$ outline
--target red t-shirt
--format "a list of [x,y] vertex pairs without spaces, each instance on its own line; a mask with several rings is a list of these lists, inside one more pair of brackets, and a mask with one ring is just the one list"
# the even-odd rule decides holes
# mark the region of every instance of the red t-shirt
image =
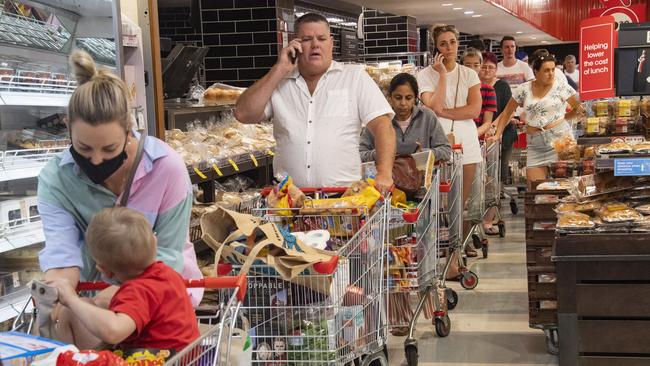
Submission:
[[150,266],[138,277],[123,283],[110,302],[109,309],[118,313],[123,313],[132,318],[136,325],[136,330],[118,346],[123,349],[140,348],[175,349],[179,351],[199,337],[199,332],[196,317],[182,277],[170,267],[159,261]]

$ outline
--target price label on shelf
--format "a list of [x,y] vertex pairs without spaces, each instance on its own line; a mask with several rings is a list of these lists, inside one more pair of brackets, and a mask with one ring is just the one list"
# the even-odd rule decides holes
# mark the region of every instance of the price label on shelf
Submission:
[[258,167],[258,162],[255,156],[253,155],[255,154],[250,154],[250,157],[255,167]]
[[239,168],[238,166],[233,159],[230,159],[228,160],[229,162],[233,167],[236,172],[239,172]]
[[650,176],[650,158],[643,158],[627,159],[624,158],[620,159],[614,159],[614,176]]
[[202,179],[207,179],[207,176],[201,172],[202,171],[197,168],[199,167],[193,167],[194,172]]
[[215,162],[214,164],[213,162],[212,166],[216,173],[221,177],[223,176],[223,174]]

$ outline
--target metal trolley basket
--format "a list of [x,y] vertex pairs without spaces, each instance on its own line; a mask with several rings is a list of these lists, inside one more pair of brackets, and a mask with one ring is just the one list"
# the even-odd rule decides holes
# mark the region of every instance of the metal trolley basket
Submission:
[[[387,248],[389,254],[387,279],[389,326],[394,327],[408,326],[408,332],[404,345],[408,365],[418,365],[418,346],[414,334],[415,325],[420,315],[424,310],[426,318],[434,318],[435,329],[437,336],[444,337],[449,335],[451,328],[444,291],[439,291],[440,287],[439,277],[441,272],[438,241],[440,186],[440,172],[436,171],[428,188],[422,188],[426,192],[415,209],[406,209],[391,207],[389,218]],[[419,294],[419,301],[414,313],[410,307],[410,296],[413,292]]]
[[462,257],[467,240],[463,240],[463,205],[462,200],[463,170],[460,145],[453,145],[452,159],[447,163],[440,165],[440,230],[439,243],[440,249],[448,251],[444,268],[440,274],[440,287],[445,289],[448,309],[453,310],[458,305],[458,294],[452,289],[446,287],[446,277],[453,262],[457,263],[460,276],[460,285],[466,289],[474,289],[478,284],[478,276],[467,268]]
[[[197,321],[202,325],[209,327],[200,337],[165,362],[165,365],[181,366],[208,365],[230,365],[231,343],[234,337],[233,330],[237,321],[240,307],[246,296],[247,284],[247,275],[238,276],[210,277],[192,280],[185,280],[186,288],[193,288],[217,289],[227,292],[226,300],[216,307],[202,308],[197,309]],[[21,313],[14,321],[12,330],[31,333],[36,313],[35,305],[31,312],[27,312],[28,305],[24,306]],[[110,284],[103,282],[79,282],[77,292],[98,291],[108,288]],[[27,304],[31,303],[34,299],[30,299]]]
[[[385,308],[385,283],[383,279],[385,258],[384,245],[389,205],[379,202],[372,213],[365,208],[355,207],[324,209],[258,209],[253,212],[265,221],[274,223],[284,232],[305,232],[313,230],[326,230],[329,236],[326,244],[339,255],[336,261],[314,266],[287,281],[269,265],[253,263],[248,273],[249,287],[248,297],[241,308],[242,314],[250,320],[251,326],[250,334],[253,345],[253,365],[285,364],[290,365],[343,365],[351,363],[366,365],[374,364],[387,365],[386,349]],[[220,264],[219,273],[238,272],[241,266]],[[320,193],[331,191],[342,192],[340,188],[329,190],[325,188],[316,190]]]

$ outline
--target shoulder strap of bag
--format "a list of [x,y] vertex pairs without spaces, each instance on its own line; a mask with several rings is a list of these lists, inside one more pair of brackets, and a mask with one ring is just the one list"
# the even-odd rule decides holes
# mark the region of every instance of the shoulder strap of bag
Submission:
[[130,192],[134,178],[143,154],[145,142],[147,136],[146,131],[141,131],[140,138],[136,155],[132,165],[132,169],[130,170],[128,178],[126,182],[125,188],[120,200],[119,205],[126,208],[130,194]]
[[[457,65],[456,70],[457,68],[457,81],[455,94],[454,105],[454,110],[457,106],[457,101],[459,85],[460,77],[460,65]],[[454,130],[455,120],[452,120],[452,124],[451,131],[453,132]]]

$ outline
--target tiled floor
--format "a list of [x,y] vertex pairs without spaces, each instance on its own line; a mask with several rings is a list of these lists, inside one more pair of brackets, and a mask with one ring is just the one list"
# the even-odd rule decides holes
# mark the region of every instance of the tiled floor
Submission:
[[[452,325],[451,334],[445,338],[436,337],[431,323],[422,317],[418,323],[417,335],[419,352],[419,366],[459,366],[526,365],[531,366],[558,365],[557,357],[551,355],[546,352],[545,339],[543,331],[529,328],[528,323],[528,310],[526,260],[523,213],[513,217],[508,208],[504,211],[507,233],[506,238],[490,237],[489,258],[470,261],[471,268],[479,277],[479,284],[475,290],[463,290],[457,282],[449,285],[457,291],[459,298],[459,304],[450,314]],[[403,338],[389,337],[389,365],[406,365],[403,348]]]

